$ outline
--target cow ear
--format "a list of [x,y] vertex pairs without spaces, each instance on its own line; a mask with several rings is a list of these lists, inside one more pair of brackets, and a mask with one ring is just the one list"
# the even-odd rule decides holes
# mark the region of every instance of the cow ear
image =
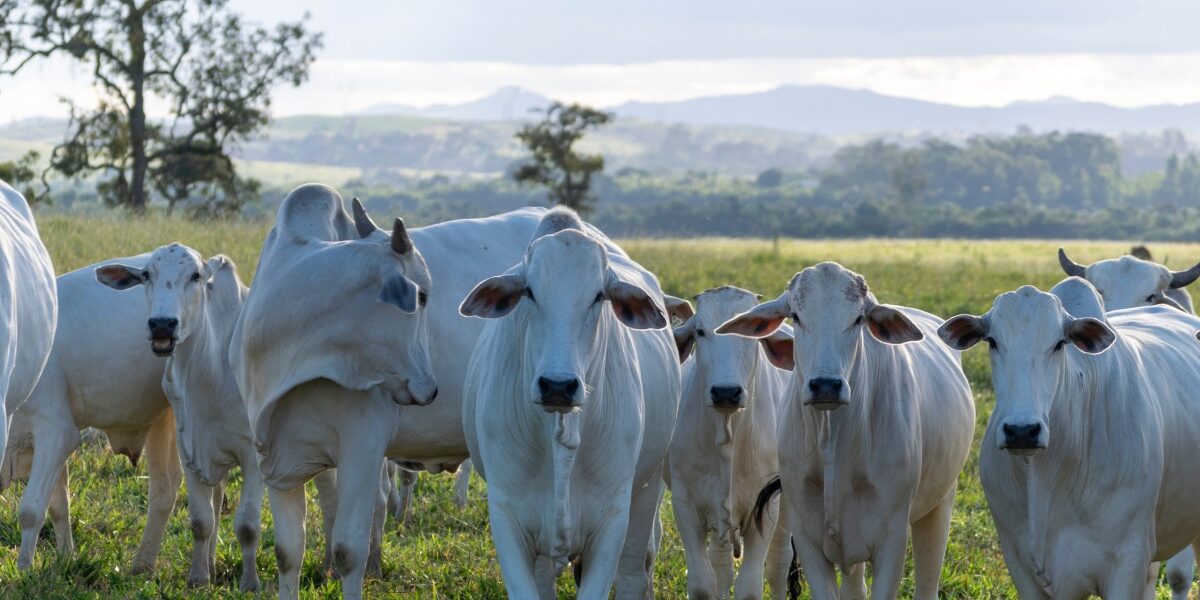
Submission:
[[944,343],[956,350],[965,351],[984,339],[988,330],[986,325],[980,317],[965,314],[956,316],[944,322],[938,329],[938,334]]
[[673,335],[677,347],[680,363],[684,363],[691,353],[695,344],[694,320],[688,319],[685,323],[673,329]]
[[512,274],[506,274],[490,278],[478,284],[460,305],[459,311],[461,315],[485,318],[497,318],[505,316],[516,307],[525,291],[525,282],[523,276]]
[[916,325],[901,311],[888,305],[876,304],[869,307],[866,313],[865,318],[869,330],[875,339],[888,344],[901,344],[924,339],[924,335]]
[[639,330],[656,329],[662,329],[668,325],[667,317],[652,297],[639,287],[624,281],[610,273],[603,295],[610,301],[613,310],[619,320],[628,327]]
[[789,371],[794,370],[795,364],[793,349],[793,337],[783,329],[777,329],[774,333],[760,339],[760,343],[768,359],[774,367]]
[[384,279],[378,300],[384,303],[391,304],[397,307],[403,312],[409,314],[415,312],[417,306],[419,290],[415,283],[401,272],[397,271],[390,274]]
[[95,276],[98,282],[117,290],[125,290],[144,283],[145,279],[142,274],[144,270],[120,264],[111,264],[95,268]]
[[1163,305],[1171,307],[1184,312],[1187,312],[1180,304],[1171,298],[1166,296],[1163,292],[1160,292],[1155,295],[1154,305]]
[[760,338],[767,336],[776,331],[790,313],[784,297],[780,297],[773,300],[759,305],[747,312],[737,316],[718,327],[715,333],[722,334],[732,334],[745,337]]
[[232,260],[223,255],[216,255],[206,261],[207,283],[211,284],[214,276],[222,270],[233,265]]
[[669,316],[678,320],[681,324],[686,322],[695,314],[691,303],[684,299],[668,295],[664,295],[665,307]]
[[1064,328],[1065,337],[1082,351],[1091,354],[1097,354],[1102,352],[1112,345],[1116,340],[1115,335],[1111,329],[1101,321],[1091,318],[1078,318],[1070,321]]

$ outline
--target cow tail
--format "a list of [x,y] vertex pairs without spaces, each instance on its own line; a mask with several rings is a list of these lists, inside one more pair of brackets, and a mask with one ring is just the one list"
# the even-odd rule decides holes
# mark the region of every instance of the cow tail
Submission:
[[788,597],[792,600],[798,600],[802,591],[801,582],[801,569],[795,544],[794,538],[790,538],[790,542],[792,553],[787,579]]
[[754,508],[754,521],[756,526],[760,533],[763,531],[763,516],[773,496],[782,490],[780,477],[776,476],[769,481],[762,489],[759,493]]

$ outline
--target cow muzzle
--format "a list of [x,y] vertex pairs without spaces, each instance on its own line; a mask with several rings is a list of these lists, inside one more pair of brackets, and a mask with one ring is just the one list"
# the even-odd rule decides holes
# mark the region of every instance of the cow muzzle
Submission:
[[823,378],[810,379],[807,385],[808,393],[803,403],[817,410],[829,411],[838,409],[848,403],[848,387],[841,378]]
[[153,317],[148,320],[149,336],[152,351],[156,356],[165,357],[171,356],[176,346],[179,322],[177,318],[167,317]]
[[1018,456],[1030,456],[1047,447],[1047,440],[1046,429],[1040,422],[1007,422],[1001,425],[1001,441],[1000,448]]
[[732,414],[737,412],[743,408],[744,389],[740,386],[712,386],[710,389],[711,406],[719,413],[724,414]]
[[580,391],[581,385],[578,378],[554,378],[539,376],[537,382],[538,398],[537,402],[546,412],[561,413],[571,412],[580,406]]

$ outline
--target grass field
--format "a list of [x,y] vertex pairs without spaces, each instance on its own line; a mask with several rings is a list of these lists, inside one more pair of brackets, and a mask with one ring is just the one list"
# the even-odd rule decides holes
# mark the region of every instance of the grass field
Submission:
[[[627,240],[624,245],[634,257],[660,276],[668,293],[687,297],[715,285],[732,283],[769,295],[778,294],[792,273],[822,260],[835,260],[863,274],[881,301],[919,307],[943,316],[986,310],[995,294],[1029,283],[1046,289],[1062,278],[1054,256],[1058,242],[898,241],[751,241],[703,239],[699,240]],[[118,598],[235,598],[240,561],[229,514],[223,517],[215,587],[192,591],[184,587],[191,541],[181,494],[154,577],[132,577],[125,575],[144,522],[145,471],[93,444],[78,452],[70,462],[73,522],[78,554],[65,560],[54,557],[51,528],[47,522],[34,571],[24,577],[14,568],[20,536],[15,520],[21,485],[0,495],[0,597],[49,598],[109,597]],[[366,584],[370,597],[431,598],[503,598],[503,588],[487,529],[485,487],[478,478],[472,482],[470,507],[461,512],[453,506],[450,476],[423,476],[407,523],[398,529],[391,521],[384,545],[384,578]],[[41,231],[61,273],[104,258],[135,254],[174,240],[190,244],[206,255],[221,252],[235,258],[246,281],[252,274],[266,223],[202,224],[164,220],[128,221],[108,217],[87,219],[49,215],[41,219]],[[1005,570],[977,475],[976,451],[961,475],[942,587],[943,598],[1016,598]],[[656,588],[658,598],[683,598],[686,578],[682,550],[674,530],[669,501],[663,504],[667,538],[658,558]],[[318,574],[322,544],[314,502],[308,512],[309,548],[303,573],[306,597],[339,597],[340,586]],[[992,402],[985,352],[977,349],[966,354],[965,365],[979,404],[976,449]],[[1078,263],[1124,253],[1128,243],[1071,243],[1067,246]],[[1161,245],[1151,248],[1176,269],[1200,258],[1200,245]],[[258,564],[268,592],[273,592],[275,563],[269,512]],[[561,579],[560,598],[574,595],[569,576]],[[901,597],[911,594],[911,568]],[[1169,597],[1164,585],[1158,597]]]

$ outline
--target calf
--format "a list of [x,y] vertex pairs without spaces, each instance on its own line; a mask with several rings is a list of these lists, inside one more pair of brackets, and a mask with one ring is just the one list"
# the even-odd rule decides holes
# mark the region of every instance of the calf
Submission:
[[785,523],[791,528],[798,557],[816,599],[837,599],[835,564],[844,570],[842,597],[865,598],[859,562],[873,563],[872,599],[897,597],[911,527],[917,598],[935,600],[947,541],[956,483],[973,438],[974,413],[971,393],[957,355],[931,337],[942,320],[920,310],[879,304],[861,276],[828,261],[797,273],[781,296],[721,325],[716,331],[760,338],[770,335],[790,316],[794,331],[793,371],[787,387],[779,427],[779,459]]
[[463,408],[464,430],[476,469],[488,484],[488,507],[493,539],[508,593],[511,598],[554,597],[555,575],[570,561],[579,564],[579,599],[606,599],[617,577],[617,597],[643,599],[651,592],[649,576],[658,506],[662,493],[662,461],[669,445],[679,400],[679,369],[675,346],[668,331],[663,296],[656,279],[569,210],[557,208],[546,214],[520,264],[477,285],[460,307],[461,314],[489,319],[468,365]]
[[[714,328],[757,305],[757,295],[732,286],[705,291],[696,297],[696,313],[673,331],[683,366],[682,400],[668,457],[667,472],[676,524],[684,545],[687,566],[689,599],[727,597],[733,584],[736,599],[758,598],[762,595],[764,559],[772,592],[777,597],[785,596],[791,552],[789,536],[784,528],[775,528],[774,517],[764,531],[753,525],[753,510],[758,492],[778,471],[776,432],[776,406],[782,394],[786,372],[776,365],[790,366],[791,337],[784,327],[757,343],[734,336],[716,336]],[[741,568],[734,583],[734,548],[741,546],[740,538],[744,538]]]
[[[1106,598],[1153,598],[1158,561],[1172,556],[1200,535],[1200,513],[1194,501],[1200,489],[1193,477],[1166,477],[1167,473],[1195,473],[1200,467],[1200,457],[1194,450],[1200,443],[1200,405],[1193,391],[1200,385],[1200,347],[1195,338],[1200,319],[1169,307],[1147,307],[1103,313],[1099,296],[1084,280],[1072,279],[1048,294],[1029,286],[998,296],[986,315],[960,315],[945,322],[938,333],[951,348],[964,350],[984,340],[988,343],[996,401],[982,444],[979,471],[1010,574],[1022,598],[1075,599],[1097,594]],[[1080,315],[1067,313],[1062,298]]]

